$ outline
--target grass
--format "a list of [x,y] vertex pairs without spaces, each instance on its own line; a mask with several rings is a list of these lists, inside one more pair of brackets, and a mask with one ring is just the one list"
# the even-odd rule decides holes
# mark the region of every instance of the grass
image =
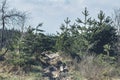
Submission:
[[33,66],[31,71],[27,73],[22,75],[23,74],[18,75],[12,74],[14,73],[2,72],[0,74],[0,80],[43,80],[42,77],[42,73],[40,72],[42,68],[39,66]]
[[41,73],[31,73],[28,75],[24,75],[26,76],[22,75],[23,76],[17,75],[11,75],[6,73],[2,73],[1,75],[0,73],[0,80],[43,80],[42,77]]

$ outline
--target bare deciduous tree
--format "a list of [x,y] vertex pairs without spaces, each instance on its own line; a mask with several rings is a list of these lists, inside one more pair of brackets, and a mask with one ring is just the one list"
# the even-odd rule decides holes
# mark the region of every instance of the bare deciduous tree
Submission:
[[8,24],[9,25],[14,24],[12,25],[19,24],[23,24],[21,25],[22,29],[22,31],[24,26],[26,15],[27,14],[18,11],[15,9],[10,9],[6,6],[8,6],[7,1],[8,0],[3,0],[0,6],[0,22],[2,27],[1,38],[1,48],[3,48],[4,47],[6,42],[5,35],[4,36],[5,32],[5,27],[6,29]]
[[114,25],[117,30],[117,35],[120,35],[120,9],[115,9],[114,12],[113,16],[114,24]]

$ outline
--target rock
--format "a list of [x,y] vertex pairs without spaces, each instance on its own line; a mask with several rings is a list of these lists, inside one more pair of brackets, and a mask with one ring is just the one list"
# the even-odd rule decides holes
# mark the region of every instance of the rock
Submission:
[[50,55],[46,54],[45,55],[45,56],[51,59],[53,59],[59,57],[59,54],[55,53],[56,54],[48,54]]
[[64,72],[62,71],[64,70],[62,64],[60,67],[60,72]]
[[60,71],[52,71],[51,74],[52,74],[52,78],[58,78],[60,73],[58,72]]
[[54,66],[52,66],[48,69],[51,71],[57,71],[57,68]]
[[[60,80],[70,80],[65,77],[68,77],[67,73],[68,75],[68,67],[64,62],[63,64],[62,57],[57,53],[51,53],[45,52],[41,54],[44,55],[43,58],[44,61],[50,65],[46,66],[45,70],[44,68],[44,73],[45,77],[49,77],[50,79],[48,80],[54,80],[58,79],[59,80],[58,78],[60,78]],[[65,79],[62,79],[63,78]]]
[[63,67],[63,72],[68,72],[68,68],[66,64],[64,62]]
[[49,73],[50,72],[49,68],[45,68],[43,71],[45,72],[43,73]]
[[0,69],[0,73],[3,73],[5,71],[2,69]]

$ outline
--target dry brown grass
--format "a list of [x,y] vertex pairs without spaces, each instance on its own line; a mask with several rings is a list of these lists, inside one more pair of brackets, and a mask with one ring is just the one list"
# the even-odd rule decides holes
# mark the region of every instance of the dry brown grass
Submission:
[[98,60],[94,57],[96,56],[91,55],[89,56],[84,56],[81,61],[82,62],[78,63],[74,62],[75,65],[75,69],[80,72],[81,75],[88,80],[111,80],[111,76],[110,78],[109,74],[112,70],[113,68],[110,66],[105,64],[99,63],[96,61],[94,60]]

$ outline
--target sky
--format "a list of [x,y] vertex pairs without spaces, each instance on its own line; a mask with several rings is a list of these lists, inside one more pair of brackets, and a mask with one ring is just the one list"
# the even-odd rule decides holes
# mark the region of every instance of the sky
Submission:
[[29,16],[29,19],[26,25],[31,25],[32,27],[36,27],[39,23],[43,22],[43,27],[41,28],[47,32],[45,33],[51,33],[55,34],[57,30],[58,32],[61,25],[68,16],[71,21],[71,22],[75,22],[75,20],[77,17],[82,18],[82,14],[80,13],[85,9],[83,8],[87,7],[89,12],[90,16],[95,17],[96,17],[100,10],[103,10],[107,15],[111,16],[114,11],[114,9],[116,9],[120,8],[120,0],[8,0],[9,4],[9,6],[17,9],[18,10],[27,12]]

